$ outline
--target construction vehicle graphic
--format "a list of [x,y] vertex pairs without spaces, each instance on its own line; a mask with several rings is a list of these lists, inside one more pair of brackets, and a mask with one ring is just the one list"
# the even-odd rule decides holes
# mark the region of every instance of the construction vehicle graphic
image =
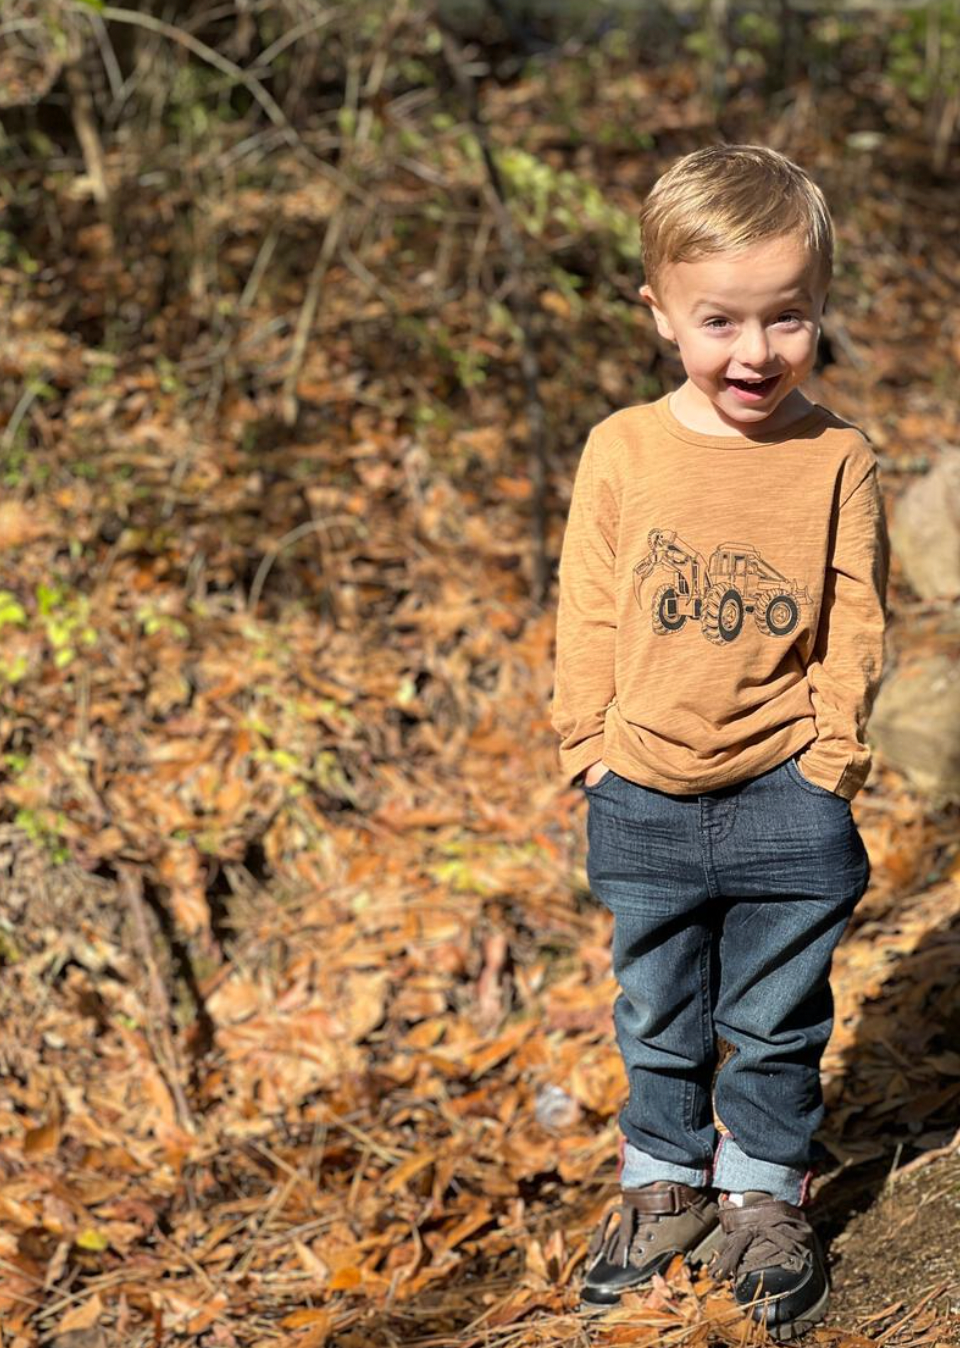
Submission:
[[724,543],[716,547],[708,559],[678,537],[676,531],[652,529],[648,536],[649,552],[633,569],[634,594],[640,607],[644,607],[643,591],[646,581],[658,572],[651,600],[652,629],[661,636],[680,631],[689,617],[700,621],[703,636],[719,646],[732,641],[741,633],[746,613],[752,613],[759,631],[766,636],[786,637],[798,626],[802,605],[812,603],[807,589],[788,579],[762,558],[757,548],[749,544]]

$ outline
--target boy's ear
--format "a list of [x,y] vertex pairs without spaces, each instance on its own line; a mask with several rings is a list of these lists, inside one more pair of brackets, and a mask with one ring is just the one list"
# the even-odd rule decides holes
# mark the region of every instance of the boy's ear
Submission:
[[675,342],[676,338],[673,328],[655,293],[648,284],[643,284],[638,289],[638,293],[642,301],[651,308],[657,329],[660,335],[669,341]]

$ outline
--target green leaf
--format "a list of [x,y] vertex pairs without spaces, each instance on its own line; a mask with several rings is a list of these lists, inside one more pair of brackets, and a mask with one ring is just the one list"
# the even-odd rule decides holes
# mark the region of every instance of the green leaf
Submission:
[[0,627],[10,624],[24,625],[28,619],[25,611],[13,594],[7,591],[0,591]]
[[3,931],[0,931],[0,962],[7,964],[13,964],[18,962],[22,958],[22,954],[20,950],[12,936]]
[[19,655],[11,659],[0,657],[0,677],[9,684],[15,684],[21,681],[26,676],[29,667],[26,657]]
[[62,601],[63,593],[60,587],[51,587],[40,581],[37,587],[37,599],[41,616],[47,616]]

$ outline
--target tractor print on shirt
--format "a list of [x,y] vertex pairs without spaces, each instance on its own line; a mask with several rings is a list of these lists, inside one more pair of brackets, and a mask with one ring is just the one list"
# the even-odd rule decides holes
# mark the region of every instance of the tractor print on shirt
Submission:
[[643,609],[642,589],[654,572],[659,572],[651,600],[652,627],[657,634],[666,635],[682,630],[689,617],[700,621],[703,636],[719,646],[733,641],[742,631],[745,614],[752,613],[759,631],[767,636],[786,637],[798,626],[802,605],[812,603],[808,591],[797,582],[786,578],[763,558],[754,546],[730,542],[717,546],[707,562],[701,553],[679,539],[675,531],[652,529],[648,536],[649,552],[633,569],[634,595]]

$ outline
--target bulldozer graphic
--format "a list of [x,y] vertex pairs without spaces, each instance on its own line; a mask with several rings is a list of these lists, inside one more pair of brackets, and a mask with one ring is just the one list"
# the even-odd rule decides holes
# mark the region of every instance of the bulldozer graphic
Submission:
[[715,548],[708,560],[670,530],[652,529],[648,536],[649,552],[633,569],[634,594],[641,608],[645,607],[642,593],[646,581],[657,571],[659,583],[651,596],[652,629],[661,636],[681,631],[689,617],[700,621],[703,636],[719,646],[738,638],[747,613],[752,613],[758,629],[764,636],[787,637],[799,624],[802,605],[811,603],[809,592],[797,582],[788,579],[761,557],[758,549],[748,544],[724,543]]

